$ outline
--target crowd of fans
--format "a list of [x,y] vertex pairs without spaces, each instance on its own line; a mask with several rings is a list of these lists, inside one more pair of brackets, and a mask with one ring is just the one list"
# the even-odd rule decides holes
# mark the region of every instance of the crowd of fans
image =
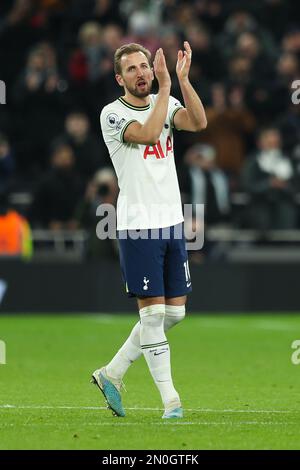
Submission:
[[[207,129],[200,133],[175,132],[175,151],[180,184],[185,202],[206,203],[206,224],[213,225],[224,223],[255,229],[300,229],[300,214],[296,196],[300,193],[300,105],[292,101],[292,83],[300,77],[300,24],[296,3],[291,0],[120,0],[0,0],[0,77],[7,85],[7,104],[0,107],[0,192],[20,190],[29,192],[33,199],[26,212],[32,226],[55,230],[85,228],[95,225],[94,203],[106,198],[114,204],[117,196],[117,187],[110,160],[100,132],[99,114],[103,106],[121,95],[122,91],[114,79],[113,64],[114,51],[126,42],[140,42],[153,53],[159,47],[163,47],[172,81],[172,95],[182,100],[175,70],[178,50],[186,38],[190,42],[193,52],[190,79],[205,105],[208,122]],[[248,202],[242,217],[234,217],[231,195],[239,190],[249,195]]]

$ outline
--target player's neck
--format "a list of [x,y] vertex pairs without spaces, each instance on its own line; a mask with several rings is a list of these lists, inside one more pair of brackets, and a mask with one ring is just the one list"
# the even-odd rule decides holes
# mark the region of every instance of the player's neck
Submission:
[[133,106],[141,107],[143,106],[147,106],[150,102],[150,95],[149,95],[145,97],[137,97],[133,95],[127,91],[124,96],[121,97],[127,102]]

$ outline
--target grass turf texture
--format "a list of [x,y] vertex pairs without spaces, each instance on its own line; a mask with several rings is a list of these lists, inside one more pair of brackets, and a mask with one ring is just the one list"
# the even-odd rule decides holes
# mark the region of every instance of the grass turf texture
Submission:
[[291,343],[300,337],[300,318],[296,315],[211,315],[191,316],[167,334],[171,345],[174,381],[183,401],[186,416],[181,420],[167,422],[161,419],[162,412],[160,398],[150,376],[143,357],[131,366],[125,378],[127,392],[122,395],[127,414],[126,418],[115,418],[105,409],[102,395],[98,389],[89,383],[91,372],[106,363],[126,338],[137,317],[131,316],[86,315],[82,316],[0,316],[0,337],[7,345],[7,365],[0,365],[0,449],[263,449],[299,449],[300,387],[300,365],[296,366],[291,363]]

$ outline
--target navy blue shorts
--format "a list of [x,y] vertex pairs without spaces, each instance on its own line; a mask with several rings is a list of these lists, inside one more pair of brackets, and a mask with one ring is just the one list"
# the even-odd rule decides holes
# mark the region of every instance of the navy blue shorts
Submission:
[[[179,224],[174,226],[162,229],[156,229],[155,234],[157,239],[153,239],[153,230],[147,230],[133,231],[139,234],[141,238],[131,239],[132,230],[124,230],[118,231],[118,239],[120,250],[120,262],[127,293],[129,297],[149,297],[164,296],[168,298],[177,297],[185,295],[192,291],[191,281],[188,263],[188,259],[183,230],[183,224]],[[144,240],[143,236],[148,238]],[[181,229],[182,235],[179,234]]]

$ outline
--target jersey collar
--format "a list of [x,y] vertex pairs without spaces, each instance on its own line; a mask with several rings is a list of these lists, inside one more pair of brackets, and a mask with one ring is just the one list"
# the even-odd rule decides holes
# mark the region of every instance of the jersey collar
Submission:
[[148,110],[150,107],[150,102],[148,105],[144,106],[135,106],[127,102],[123,97],[119,97],[118,100],[125,106],[129,108],[137,111],[141,111]]

